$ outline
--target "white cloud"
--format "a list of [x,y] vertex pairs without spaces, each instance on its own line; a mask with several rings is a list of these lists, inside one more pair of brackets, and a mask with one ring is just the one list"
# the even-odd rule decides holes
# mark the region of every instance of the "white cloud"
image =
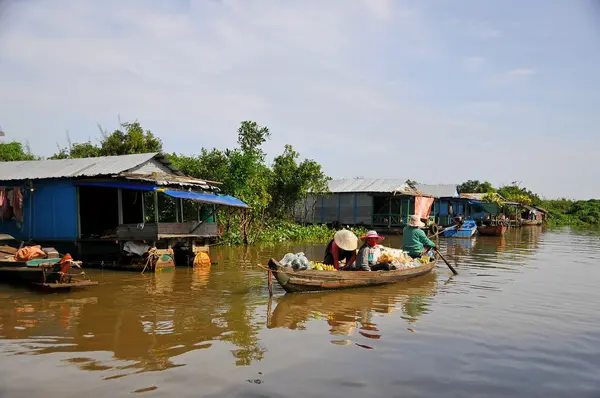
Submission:
[[[521,127],[527,121],[532,124],[528,106],[514,106],[519,94],[500,99],[494,97],[498,87],[483,87],[478,74],[466,75],[459,82],[446,67],[456,62],[456,54],[473,54],[460,65],[468,71],[495,73],[502,82],[534,74],[534,69],[520,68],[507,72],[494,70],[494,54],[480,48],[460,48],[447,46],[456,27],[443,23],[447,16],[438,19],[416,7],[389,0],[329,1],[308,0],[300,2],[225,0],[218,1],[102,0],[15,1],[4,12],[0,32],[0,122],[11,139],[28,140],[36,154],[51,155],[67,129],[75,142],[98,137],[96,121],[108,129],[116,127],[118,115],[124,120],[136,119],[163,139],[166,151],[193,153],[204,147],[227,147],[235,144],[239,122],[250,119],[269,126],[274,136],[265,149],[272,156],[282,150],[285,143],[293,144],[302,155],[318,159],[330,175],[359,175],[375,160],[379,177],[410,177],[421,181],[452,182],[466,180],[472,170],[447,166],[448,155],[468,149],[468,156],[484,179],[501,179],[508,167],[498,168],[489,163],[489,147],[506,148],[507,163],[526,181],[531,155],[524,156],[505,142],[519,133],[541,132],[547,119],[539,119],[537,129]],[[502,25],[484,22],[471,25],[478,39],[500,38]],[[540,169],[552,171],[552,162],[542,158]],[[519,124],[510,124],[518,113]]]
[[511,70],[510,70],[505,74],[509,77],[525,77],[534,75],[538,72],[536,70],[529,68],[516,68]]
[[503,35],[502,31],[494,26],[489,22],[476,22],[471,25],[471,32],[476,38],[484,40],[501,38]]
[[480,70],[484,65],[486,61],[485,57],[479,56],[469,56],[471,57],[466,57],[464,60],[464,65],[466,70],[470,72],[476,72]]

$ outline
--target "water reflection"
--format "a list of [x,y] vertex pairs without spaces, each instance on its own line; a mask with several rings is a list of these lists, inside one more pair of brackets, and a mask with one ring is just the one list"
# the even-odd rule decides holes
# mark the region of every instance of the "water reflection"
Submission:
[[[371,288],[302,294],[288,294],[280,298],[273,312],[268,318],[268,328],[286,328],[294,330],[301,330],[305,328],[307,323],[312,320],[327,322],[331,336],[354,336],[357,332],[364,337],[372,339],[381,339],[382,335],[374,318],[373,314],[391,314],[400,309],[403,318],[409,323],[417,322],[419,317],[429,312],[430,297],[435,295],[437,285],[435,273],[405,283]],[[339,344],[340,340],[334,340],[333,343]]]
[[[394,285],[345,291],[287,295],[277,286],[274,300],[268,301],[265,272],[255,265],[290,252],[304,251],[310,259],[322,258],[324,245],[297,244],[267,247],[217,247],[210,253],[214,264],[208,269],[177,268],[174,273],[150,274],[88,270],[100,284],[96,289],[68,294],[44,295],[0,285],[0,396],[36,396],[47,390],[48,381],[79,375],[75,390],[54,395],[116,396],[130,392],[183,396],[210,394],[217,396],[356,396],[361,395],[394,396],[400,384],[411,397],[444,395],[450,382],[467,395],[482,396],[494,391],[500,396],[568,396],[574,385],[581,393],[597,386],[597,361],[600,342],[595,321],[598,317],[598,234],[566,231],[544,233],[541,228],[515,228],[502,237],[480,237],[468,243],[440,238],[441,252],[460,272],[454,278],[441,262],[434,274]],[[402,238],[393,236],[385,240],[389,246],[399,247]],[[369,366],[357,372],[356,364],[369,361]],[[334,345],[349,345],[362,350],[344,349]]]

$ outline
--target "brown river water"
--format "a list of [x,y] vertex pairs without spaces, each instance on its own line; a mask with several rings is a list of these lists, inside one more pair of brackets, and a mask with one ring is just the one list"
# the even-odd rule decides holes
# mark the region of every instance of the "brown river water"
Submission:
[[[321,259],[325,246],[300,244],[257,248],[215,247],[210,254],[215,264],[204,273],[181,267],[174,272],[156,275],[88,269],[90,276],[101,283],[97,288],[65,294],[43,294],[0,285],[0,397],[106,397],[129,396],[160,397],[435,397],[539,397],[600,397],[600,235],[589,232],[545,231],[534,227],[510,231],[504,238],[478,237],[473,242],[441,240],[442,252],[460,273],[454,277],[442,263],[432,275],[395,285],[336,292],[286,295],[277,284],[273,300],[269,300],[265,273],[256,264],[266,264],[270,256],[281,258],[287,251],[304,251],[309,258]],[[400,247],[400,237],[390,237],[385,244]]]

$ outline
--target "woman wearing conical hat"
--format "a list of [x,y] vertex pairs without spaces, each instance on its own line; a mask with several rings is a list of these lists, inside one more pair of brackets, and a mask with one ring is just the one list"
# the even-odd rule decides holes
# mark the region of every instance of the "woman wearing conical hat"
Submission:
[[340,261],[345,260],[347,266],[352,265],[356,258],[356,250],[358,246],[358,237],[351,231],[343,229],[335,233],[333,240],[330,241],[326,248],[325,255],[323,263],[327,265],[332,265],[338,270]]

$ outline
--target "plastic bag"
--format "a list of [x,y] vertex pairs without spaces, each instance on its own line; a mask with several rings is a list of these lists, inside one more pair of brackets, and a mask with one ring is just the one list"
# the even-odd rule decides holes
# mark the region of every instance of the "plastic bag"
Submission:
[[306,270],[312,268],[309,261],[303,252],[294,254],[290,253],[286,254],[280,262],[281,265],[285,267],[291,267],[295,270]]
[[296,257],[296,255],[292,253],[287,253],[284,257],[279,263],[283,266],[285,267],[289,267],[292,266],[292,262]]

